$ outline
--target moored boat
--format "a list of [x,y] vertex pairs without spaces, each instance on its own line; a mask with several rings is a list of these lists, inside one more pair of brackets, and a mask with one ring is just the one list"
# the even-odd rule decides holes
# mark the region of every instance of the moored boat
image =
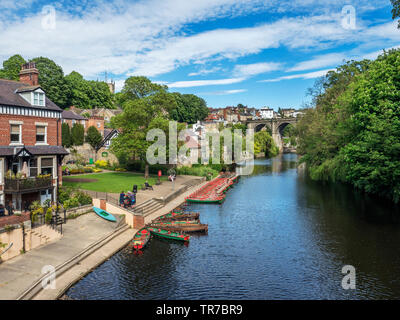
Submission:
[[94,212],[99,216],[104,219],[112,222],[116,222],[116,218],[111,214],[106,211],[96,207],[93,207]]
[[156,224],[152,225],[153,227],[160,228],[168,231],[175,232],[183,232],[187,233],[198,232],[208,232],[208,225],[206,224],[199,224],[193,225],[195,224],[187,225],[174,225]]
[[199,219],[200,213],[196,212],[190,213],[182,213],[172,212],[167,214],[166,214],[157,218],[156,220],[161,221],[166,221],[185,220],[194,220]]
[[154,235],[163,238],[168,239],[181,241],[185,241],[186,242],[190,240],[190,236],[181,233],[168,230],[162,229],[158,227],[148,227],[147,230],[148,230]]
[[131,243],[133,248],[136,250],[142,250],[147,244],[151,237],[151,233],[146,228],[142,228],[137,232],[133,238]]

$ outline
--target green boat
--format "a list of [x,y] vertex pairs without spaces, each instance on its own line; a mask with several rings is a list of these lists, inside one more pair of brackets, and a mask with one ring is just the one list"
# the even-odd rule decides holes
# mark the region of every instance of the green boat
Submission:
[[154,235],[162,238],[174,240],[183,241],[187,242],[190,240],[190,236],[176,232],[169,231],[154,227],[148,227],[147,230],[148,230]]
[[224,197],[223,199],[209,200],[192,199],[186,199],[187,202],[196,203],[211,203],[215,204],[216,203],[220,204],[224,201]]

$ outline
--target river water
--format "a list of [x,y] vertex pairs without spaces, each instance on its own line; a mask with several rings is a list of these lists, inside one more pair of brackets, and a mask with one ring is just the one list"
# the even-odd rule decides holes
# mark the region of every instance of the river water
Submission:
[[[382,200],[368,198],[343,185],[330,186],[310,181],[297,168],[297,155],[288,154],[267,160],[257,160],[253,175],[241,178],[240,182],[227,193],[226,201],[221,205],[190,205],[190,211],[200,211],[201,222],[210,224],[208,235],[192,236],[189,246],[153,238],[142,255],[135,255],[126,247],[68,290],[67,295],[74,299],[400,299],[400,238],[399,209]],[[353,265],[356,271],[356,290],[344,290],[341,285],[343,277],[342,270],[343,265]]]

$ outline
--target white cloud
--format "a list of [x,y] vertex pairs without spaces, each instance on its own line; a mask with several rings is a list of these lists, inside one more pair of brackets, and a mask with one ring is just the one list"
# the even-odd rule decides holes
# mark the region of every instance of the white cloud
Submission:
[[166,85],[170,88],[179,88],[196,87],[214,85],[227,85],[241,82],[247,79],[245,78],[233,78],[229,79],[208,80],[183,81],[181,81],[169,83]]
[[293,67],[287,70],[287,72],[291,72],[302,71],[307,70],[318,69],[329,66],[336,65],[340,64],[342,61],[346,59],[346,54],[340,53],[333,53],[329,54],[316,56],[312,59],[307,61],[304,61],[299,63]]
[[205,95],[228,95],[240,93],[246,92],[249,90],[245,89],[235,89],[231,90],[217,91],[213,92],[203,93]]
[[223,68],[219,67],[212,67],[214,68],[207,69],[203,68],[201,69],[197,72],[193,72],[188,74],[188,76],[192,77],[193,76],[201,76],[213,73],[215,73],[221,70]]
[[334,69],[325,69],[327,70],[322,70],[308,73],[298,74],[271,79],[264,80],[258,81],[261,82],[278,82],[283,80],[302,79],[313,79],[318,78],[324,76],[330,71],[336,70]]
[[[63,66],[65,73],[75,70],[87,77],[95,77],[106,70],[117,75],[139,75],[154,76],[167,73],[185,65],[203,63],[226,59],[233,59],[259,53],[266,49],[285,47],[291,50],[302,50],[328,48],[348,43],[374,44],[377,40],[399,42],[400,35],[394,23],[383,24],[368,28],[360,24],[359,30],[345,30],[340,27],[339,10],[334,9],[335,15],[323,13],[315,16],[315,12],[322,12],[328,8],[337,8],[344,0],[334,2],[326,0],[286,0],[200,0],[196,1],[176,0],[153,0],[132,2],[120,0],[113,3],[98,0],[93,2],[84,1],[82,6],[74,8],[80,15],[73,15],[64,8],[71,9],[68,5],[68,1],[60,0],[57,13],[57,26],[55,30],[41,30],[41,13],[31,13],[21,18],[16,16],[0,22],[0,43],[7,44],[0,46],[0,61],[18,52],[28,59],[37,56],[47,56]],[[182,28],[187,24],[212,19],[228,18],[254,12],[264,11],[285,12],[294,8],[304,10],[309,13],[301,18],[291,19],[286,18],[248,28],[218,29],[194,34]],[[9,0],[0,0],[0,7],[19,10],[24,7]],[[358,0],[357,9],[378,6],[380,1]],[[28,7],[35,0],[23,0]],[[254,75],[254,71],[247,69],[248,76]],[[39,10],[39,0],[35,4]]]
[[254,76],[260,74],[278,70],[282,68],[282,64],[280,63],[253,63],[255,64],[240,65],[236,65],[233,72],[235,76]]

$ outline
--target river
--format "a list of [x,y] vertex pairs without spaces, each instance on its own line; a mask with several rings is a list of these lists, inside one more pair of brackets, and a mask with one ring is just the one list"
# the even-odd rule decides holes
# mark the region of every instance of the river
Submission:
[[[189,246],[153,238],[142,255],[134,255],[128,248],[124,248],[68,290],[67,295],[74,299],[400,299],[400,210],[386,201],[368,198],[343,185],[325,185],[311,181],[297,170],[297,155],[287,154],[271,159],[257,160],[253,175],[242,177],[239,183],[227,193],[226,201],[221,205],[190,205],[190,211],[200,211],[201,222],[210,224],[208,235],[192,236]],[[343,265],[353,265],[356,271],[356,289],[344,290],[341,285],[343,277],[342,270]]]

